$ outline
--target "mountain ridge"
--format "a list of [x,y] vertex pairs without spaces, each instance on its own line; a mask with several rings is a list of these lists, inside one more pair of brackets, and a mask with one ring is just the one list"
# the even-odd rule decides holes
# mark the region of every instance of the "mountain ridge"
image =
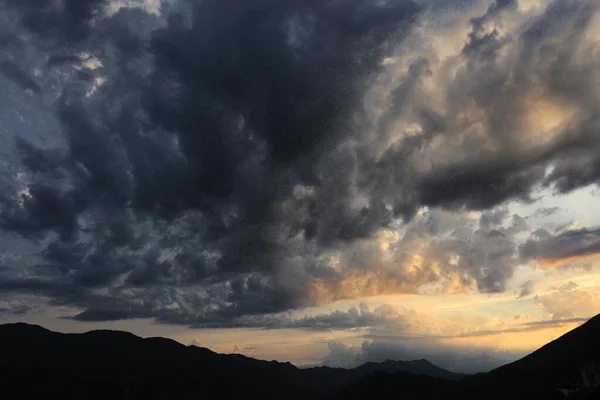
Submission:
[[302,369],[288,362],[259,360],[237,354],[219,354],[205,348],[183,344],[171,339],[156,337],[143,338],[124,331],[99,330],[82,333],[57,333],[40,326],[21,323],[0,325],[0,387],[10,392],[19,393],[21,399],[35,399],[55,394],[64,399],[121,399],[142,398],[146,400],[203,398],[209,391],[212,399],[309,399],[314,400],[337,399],[402,399],[429,400],[442,398],[451,400],[490,399],[564,399],[567,395],[570,400],[600,398],[600,314],[580,326],[521,359],[488,372],[466,376],[442,369],[425,359],[406,361],[387,360],[381,363],[367,362],[353,369],[318,367]]
[[187,345],[172,339],[161,337],[142,337],[126,331],[102,329],[92,330],[80,333],[68,333],[53,331],[39,325],[17,322],[18,323],[0,324],[0,337],[5,336],[5,331],[9,331],[19,329],[18,335],[23,336],[32,336],[27,333],[63,335],[85,337],[94,337],[102,335],[132,339],[134,338],[154,342],[162,342],[185,347],[186,348],[194,348],[217,355],[228,356],[239,356],[249,359],[258,361],[290,365],[300,370],[323,369],[352,371],[372,369],[383,372],[388,372],[393,369],[417,365],[421,367],[428,367],[433,369],[434,374],[439,371],[450,376],[468,376],[469,374],[456,373],[442,368],[425,359],[411,360],[395,360],[387,359],[381,362],[376,362],[368,361],[358,366],[353,368],[331,367],[323,365],[312,366],[307,368],[303,368],[288,361],[266,360],[253,358],[242,354],[234,353],[217,353],[207,348],[194,345]]
[[425,359],[410,360],[404,361],[387,359],[382,362],[367,362],[351,370],[364,372],[366,374],[377,372],[393,373],[400,372],[408,372],[417,375],[425,375],[437,378],[455,380],[467,377],[469,374],[458,373],[444,369]]

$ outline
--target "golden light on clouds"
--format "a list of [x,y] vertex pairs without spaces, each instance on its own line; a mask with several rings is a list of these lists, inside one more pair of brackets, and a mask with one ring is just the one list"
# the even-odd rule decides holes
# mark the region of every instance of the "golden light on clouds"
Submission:
[[588,280],[581,276],[579,280],[584,282],[580,285],[573,281],[561,285],[553,288],[542,295],[535,297],[536,305],[546,311],[552,319],[557,320],[573,318],[582,318],[594,316],[600,311],[600,282],[594,282],[592,274]]
[[523,130],[519,135],[522,145],[528,147],[542,147],[551,144],[559,138],[563,138],[565,131],[568,127],[569,123],[573,119],[577,112],[577,108],[566,101],[561,99],[552,97],[541,89],[534,89],[525,96],[521,101],[522,119],[521,126]]
[[379,235],[379,240],[378,238],[380,250],[385,253],[390,247],[400,239],[399,233],[391,230],[383,230]]
[[331,283],[321,280],[314,280],[309,286],[308,292],[311,299],[318,305],[324,305],[332,303],[339,300],[348,299],[358,299],[392,294],[411,293],[417,293],[418,283],[405,277],[398,276],[382,271],[353,271],[345,273],[342,279]]
[[346,299],[359,299],[395,295],[422,294],[434,294],[455,295],[472,293],[476,285],[474,278],[460,273],[458,270],[448,270],[448,266],[456,265],[451,262],[459,258],[453,254],[434,255],[428,252],[434,242],[424,238],[413,241],[408,247],[405,242],[403,247],[390,254],[386,254],[400,239],[397,233],[383,235],[369,244],[367,248],[368,258],[356,260],[330,257],[329,264],[339,275],[334,280],[320,279],[313,279],[308,286],[308,297],[320,306]]
[[597,266],[600,266],[600,252],[595,252],[590,254],[572,256],[559,259],[540,259],[538,266],[542,269],[552,269],[565,267],[576,268],[581,268],[587,270],[589,270]]
[[591,16],[592,20],[589,25],[585,33],[587,43],[592,43],[592,45],[595,49],[597,51],[600,45],[600,14],[597,13]]
[[140,8],[147,12],[152,14],[159,15],[160,13],[161,0],[110,0],[108,3],[108,9],[109,13],[113,14],[118,12],[122,8]]

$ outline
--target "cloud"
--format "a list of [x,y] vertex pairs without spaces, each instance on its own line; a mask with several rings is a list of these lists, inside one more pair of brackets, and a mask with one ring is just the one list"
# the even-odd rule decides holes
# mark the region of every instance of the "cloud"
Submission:
[[364,356],[359,347],[355,347],[350,343],[333,341],[328,343],[328,347],[329,353],[323,361],[323,365],[339,368],[354,368],[364,363]]
[[408,316],[412,310],[397,307],[387,304],[381,305],[372,310],[365,304],[361,303],[360,307],[352,307],[345,311],[336,310],[329,313],[324,313],[299,317],[295,317],[287,315],[278,315],[235,318],[232,322],[232,326],[241,327],[262,327],[278,329],[291,329],[289,328],[301,329],[331,331],[353,330],[380,325],[393,324],[399,328],[405,329],[409,329],[413,323]]
[[23,71],[16,65],[8,60],[4,60],[4,61],[0,63],[0,72],[26,90],[29,90],[35,93],[39,94],[42,90],[40,86],[36,83],[34,79],[30,77],[27,73]]
[[[72,37],[70,29],[81,31],[86,20],[94,18],[94,29],[85,24],[88,53],[100,58],[98,71],[89,67],[82,69],[90,74],[108,74],[107,83],[88,100],[89,89],[81,90],[77,81],[67,81],[59,98],[57,116],[64,126],[69,143],[68,152],[53,155],[51,163],[41,161],[50,156],[21,140],[20,148],[31,176],[53,176],[52,186],[47,179],[27,184],[27,195],[4,199],[3,227],[29,237],[59,234],[45,246],[44,257],[60,275],[66,274],[76,294],[67,293],[56,301],[81,303],[85,291],[102,286],[110,288],[120,278],[129,289],[157,285],[189,285],[208,280],[209,291],[235,313],[243,313],[245,305],[256,307],[253,312],[270,312],[288,308],[303,299],[274,287],[273,268],[283,250],[279,238],[295,221],[276,221],[289,187],[313,179],[308,158],[316,158],[326,142],[336,141],[357,103],[363,79],[376,72],[385,43],[404,31],[419,8],[409,1],[378,8],[357,2],[323,5],[299,1],[289,8],[272,1],[265,4],[270,10],[260,18],[253,3],[239,2],[232,8],[213,1],[194,6],[194,28],[183,28],[175,12],[162,28],[144,32],[143,24],[153,25],[155,17],[123,8],[109,18],[95,12],[102,2],[68,3],[62,13],[45,14],[52,28],[68,30],[68,39],[50,29],[62,45]],[[141,313],[94,307],[76,316],[87,320],[123,318]],[[9,2],[7,7],[21,12],[24,28],[37,11],[31,6]],[[196,50],[184,46],[181,38],[212,38]],[[82,72],[79,56],[49,54],[55,62],[59,56]],[[208,12],[220,21],[218,31],[201,22]],[[149,76],[142,78],[139,63],[151,56]],[[120,103],[116,112],[108,109],[116,103],[101,102],[101,96],[114,96]],[[114,54],[111,60],[96,48],[107,45]],[[132,103],[134,93],[152,101]],[[134,17],[142,17],[142,23],[128,24]],[[68,21],[82,21],[72,27]]]
[[582,323],[586,322],[590,318],[571,318],[569,319],[553,320],[539,321],[535,321],[524,323],[524,325],[529,326],[535,327],[550,326],[559,326],[564,324],[581,322]]
[[528,280],[521,285],[519,294],[518,298],[522,298],[530,296],[534,291],[534,287],[535,283],[533,281],[529,280]]
[[571,281],[566,284],[551,290],[542,296],[538,294],[535,298],[537,305],[542,308],[551,316],[552,320],[561,321],[566,320],[592,317],[597,314],[600,309],[600,296],[597,292],[597,287],[585,288],[580,287],[575,282]]
[[543,208],[539,208],[535,213],[534,216],[538,218],[545,218],[556,214],[562,211],[564,211],[559,207],[555,207],[547,208],[541,207]]
[[80,40],[89,34],[90,26],[91,22],[98,13],[102,12],[104,7],[108,4],[108,0],[65,0],[61,6],[57,6],[49,2],[45,2],[37,0],[4,0],[4,4],[8,10],[17,10],[20,21],[24,27],[38,35],[45,35],[49,38],[55,36],[60,39],[69,41]]
[[596,228],[586,228],[577,230],[569,230],[553,235],[544,230],[537,232],[520,247],[521,257],[525,260],[539,260],[542,266],[549,267],[571,265],[580,261],[584,261],[588,258],[595,258],[600,252],[600,229]]
[[[504,321],[498,318],[473,316],[469,317],[453,315],[435,316],[404,307],[387,304],[382,304],[372,309],[363,302],[359,306],[351,307],[345,311],[337,310],[324,313],[307,312],[300,316],[289,313],[234,317],[223,326],[240,328],[287,329],[299,329],[311,331],[322,331],[356,333],[362,338],[369,340],[399,341],[415,343],[436,341],[441,343],[458,339],[483,338],[514,333],[534,332],[584,321],[595,314],[593,308],[595,303],[568,317],[543,321],[532,321],[529,315],[515,315],[512,321]],[[552,295],[544,297],[536,296],[535,300],[539,305],[554,301]],[[566,306],[572,311],[577,307]],[[203,324],[195,327],[205,327]]]
[[[595,22],[599,6],[592,0],[545,1],[537,11],[524,11],[513,1],[476,1],[452,10],[437,4],[427,7],[408,1],[231,1],[174,2],[159,9],[140,5],[120,8],[103,0],[67,1],[59,9],[36,1],[3,0],[4,75],[26,90],[60,124],[63,144],[44,147],[17,131],[14,151],[21,159],[0,198],[0,228],[40,247],[27,263],[0,270],[0,291],[11,293],[37,293],[57,305],[69,305],[82,310],[74,319],[92,321],[140,318],[197,326],[231,326],[235,320],[271,327],[270,316],[343,299],[384,294],[475,291],[492,294],[504,291],[520,260],[518,235],[529,228],[524,218],[508,215],[502,204],[513,199],[532,200],[532,190],[542,184],[562,192],[599,182],[598,98],[597,77]],[[366,326],[374,315],[342,313],[294,322],[305,327]],[[523,260],[535,255],[523,250]]]

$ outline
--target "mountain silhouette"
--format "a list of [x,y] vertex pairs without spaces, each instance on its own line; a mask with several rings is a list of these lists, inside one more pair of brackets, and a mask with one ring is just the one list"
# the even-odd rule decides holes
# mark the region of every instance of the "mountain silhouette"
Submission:
[[360,372],[364,376],[377,372],[393,373],[406,372],[417,375],[425,375],[436,378],[455,380],[470,376],[467,374],[455,373],[439,367],[424,359],[408,361],[399,361],[387,360],[380,363],[368,362],[354,369],[354,371]]
[[289,363],[257,360],[241,355],[223,355],[204,348],[189,346],[164,338],[141,338],[129,333],[116,331],[96,331],[80,334],[62,334],[24,323],[0,325],[0,387],[3,393],[14,393],[16,398],[25,399],[59,398],[64,399],[239,399],[423,399],[563,399],[585,399],[600,398],[600,315],[524,358],[487,373],[467,376],[442,369],[426,360],[369,362],[353,369],[319,367],[300,369]]
[[352,370],[324,367],[301,369],[287,363],[260,361],[241,355],[222,355],[203,348],[183,345],[173,340],[161,338],[141,338],[126,332],[101,330],[80,334],[66,334],[53,332],[38,326],[19,323],[0,326],[0,388],[14,388],[22,399],[47,397],[55,392],[60,398],[113,399],[128,398],[158,399],[193,398],[211,393],[210,399],[308,399],[327,398],[344,387],[375,371],[410,371],[416,374],[430,373],[435,376],[455,379],[461,375],[441,369],[426,361],[369,363]]
[[543,392],[554,392],[569,393],[569,399],[575,395],[596,394],[600,400],[600,314],[577,328],[549,343],[524,358],[496,369],[485,375],[473,377],[478,386],[502,385],[502,393],[512,393],[516,396],[525,389],[530,393]]
[[39,327],[22,324],[0,326],[0,387],[13,393],[19,393],[19,398],[29,399],[54,397],[64,399],[84,398],[89,399],[171,399],[206,398],[209,392],[214,399],[254,398],[275,399],[282,393],[292,399],[303,399],[313,394],[310,388],[301,388],[296,380],[296,368],[288,363],[269,362],[256,360],[239,355],[220,355],[207,349],[183,345],[170,339],[156,338],[143,339],[125,332],[97,331],[81,334],[64,334],[52,332]]

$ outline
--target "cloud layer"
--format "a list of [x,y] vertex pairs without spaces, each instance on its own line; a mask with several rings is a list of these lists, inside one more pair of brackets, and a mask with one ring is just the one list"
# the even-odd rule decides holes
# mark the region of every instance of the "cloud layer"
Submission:
[[[545,187],[564,192],[597,183],[600,177],[599,102],[600,11],[596,1],[588,0],[451,2],[423,5],[410,1],[217,0],[164,2],[159,11],[98,0],[52,2],[2,0],[0,72],[7,86],[17,87],[36,112],[50,113],[62,133],[44,145],[20,128],[14,130],[14,153],[20,157],[0,191],[0,226],[7,238],[20,238],[14,258],[0,263],[0,291],[9,294],[33,294],[82,311],[73,318],[84,321],[154,318],[163,322],[204,326],[361,327],[378,315],[358,312],[294,321],[272,315],[343,299],[382,294],[462,291],[503,292],[517,265],[534,260],[554,260],[597,252],[596,230],[536,233],[526,243],[522,237],[529,227],[523,217],[507,214],[501,204],[513,199],[530,200],[535,189]],[[524,285],[522,297],[532,291]]]

